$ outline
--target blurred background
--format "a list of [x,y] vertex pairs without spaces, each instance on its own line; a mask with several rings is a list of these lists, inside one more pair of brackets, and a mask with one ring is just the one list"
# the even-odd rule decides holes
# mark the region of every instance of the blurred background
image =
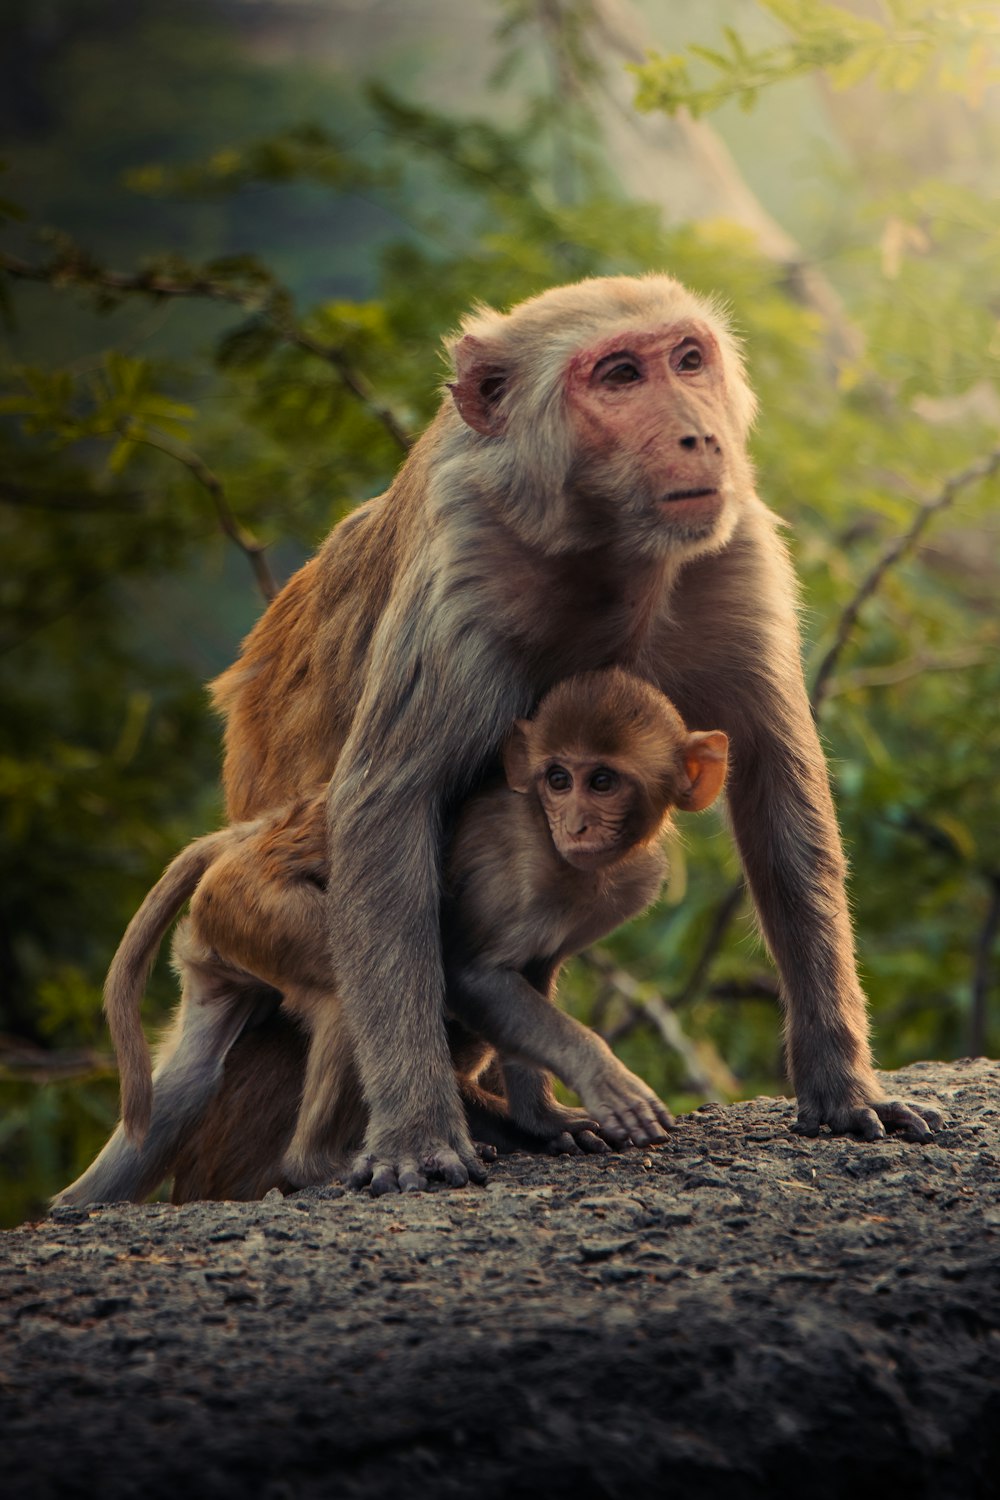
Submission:
[[[785,520],[802,582],[806,664],[852,865],[852,897],[880,1064],[997,1051],[1000,854],[995,787],[1000,735],[1000,5],[877,0],[255,0],[5,0],[0,27],[0,807],[0,1161],[3,1223],[33,1214],[89,1161],[116,1119],[117,1085],[101,1014],[102,976],[129,917],[168,859],[191,837],[219,824],[219,737],[202,685],[229,662],[266,600],[353,505],[384,488],[439,398],[441,337],[476,298],[504,307],[545,287],[588,275],[665,269],[731,308],[763,407],[753,445],[763,495]],[[723,818],[684,821],[665,900],[565,974],[562,992],[676,1108],[784,1089],[776,982],[748,912]],[[162,961],[146,1002],[149,1027],[163,1023],[176,992]]]

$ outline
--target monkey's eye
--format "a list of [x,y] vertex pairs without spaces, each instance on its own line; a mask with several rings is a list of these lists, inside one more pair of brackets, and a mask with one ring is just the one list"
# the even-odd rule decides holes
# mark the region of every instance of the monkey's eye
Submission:
[[548,786],[552,791],[563,792],[572,789],[572,777],[568,771],[561,766],[553,765],[547,770],[545,779]]
[[614,387],[624,386],[642,380],[643,374],[641,367],[635,359],[625,354],[615,354],[599,362],[594,373],[601,385]]
[[591,790],[599,794],[606,794],[615,791],[619,784],[619,777],[617,773],[607,768],[601,767],[592,773],[588,783]]
[[675,369],[682,373],[690,373],[700,370],[704,364],[704,357],[701,349],[696,345],[691,344],[685,347],[675,362]]

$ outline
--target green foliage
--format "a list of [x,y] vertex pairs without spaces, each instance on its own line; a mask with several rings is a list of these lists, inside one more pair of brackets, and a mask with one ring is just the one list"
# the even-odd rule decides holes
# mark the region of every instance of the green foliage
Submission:
[[791,34],[788,43],[752,52],[732,26],[723,27],[724,47],[712,48],[694,44],[687,50],[702,66],[694,71],[683,54],[652,54],[647,62],[631,67],[639,82],[635,105],[641,110],[686,108],[699,117],[734,98],[745,111],[756,106],[761,90],[822,68],[835,90],[849,89],[869,79],[884,91],[909,93],[918,88],[936,88],[966,94],[972,89],[977,95],[1000,80],[1000,22],[993,4],[928,5],[925,0],[890,0],[880,21],[823,0],[760,0],[763,7]]
[[[912,117],[880,129],[879,148],[831,177],[813,232],[857,339],[833,372],[823,319],[794,299],[744,231],[722,222],[664,228],[655,209],[621,200],[606,164],[581,151],[572,193],[553,161],[548,116],[531,100],[512,124],[450,119],[377,86],[362,97],[333,89],[333,114],[368,122],[356,149],[317,107],[315,123],[291,120],[273,75],[262,86],[266,135],[246,129],[252,72],[218,55],[222,111],[212,140],[195,139],[160,80],[128,153],[111,153],[128,191],[101,177],[93,190],[123,226],[113,260],[61,232],[32,247],[13,221],[0,253],[9,329],[0,382],[0,656],[1,1030],[50,1048],[103,1046],[98,994],[106,963],[132,911],[168,857],[216,818],[217,735],[199,684],[228,661],[260,606],[243,550],[274,542],[276,572],[288,572],[348,507],[383,488],[439,399],[439,341],[474,300],[502,306],[572,277],[667,268],[697,290],[724,298],[744,339],[763,414],[753,445],[762,492],[787,522],[804,590],[807,670],[816,672],[861,581],[949,479],[996,446],[1000,213],[969,172],[913,170]],[[886,569],[839,657],[821,717],[852,865],[859,942],[883,1062],[961,1051],[973,1035],[973,958],[988,934],[989,900],[1000,870],[994,802],[999,692],[996,477],[958,487],[919,545]],[[628,1060],[675,1100],[780,1087],[780,1044],[772,973],[744,913],[715,945],[719,910],[739,873],[732,843],[715,814],[684,823],[666,901],[607,945],[646,1003],[658,994],[675,1003],[687,1050],[670,1047],[582,962],[566,978],[569,1003],[622,1034]],[[876,107],[883,91],[986,86],[998,27],[983,7],[936,7],[897,0],[874,22],[825,4],[765,6],[789,34],[781,46],[753,50],[730,30],[715,47],[639,69],[644,107],[706,109],[729,97],[753,104],[768,85],[824,67],[838,89],[863,76]],[[82,1167],[113,1114],[106,1081],[39,1087],[11,1075],[0,1086],[10,1109],[0,1155],[19,1175],[19,1211]],[[197,76],[214,102],[216,89],[164,19],[140,15],[131,36],[103,43],[147,60],[161,42],[164,78]],[[110,139],[107,113],[74,54],[59,70],[90,145]],[[322,270],[313,234],[293,253],[288,229],[306,209],[312,223],[337,223],[333,269]],[[588,6],[580,0],[562,59],[589,77]],[[507,36],[520,45],[534,8],[506,4]],[[173,987],[161,971],[154,980],[148,1015],[162,1017]],[[62,184],[65,223],[79,227],[73,190]],[[982,172],[997,158],[984,128]],[[995,1012],[984,1041],[999,1042]],[[37,143],[21,155],[51,160]]]

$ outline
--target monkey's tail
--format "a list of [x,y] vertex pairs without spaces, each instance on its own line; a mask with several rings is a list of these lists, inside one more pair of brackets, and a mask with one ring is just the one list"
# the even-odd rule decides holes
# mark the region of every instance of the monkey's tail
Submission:
[[148,894],[129,924],[108,971],[104,989],[104,1006],[119,1066],[122,1122],[127,1138],[139,1145],[149,1128],[152,1096],[152,1065],[149,1047],[141,1024],[141,1002],[162,938],[211,865],[233,841],[233,829],[224,829],[196,840],[174,859]]

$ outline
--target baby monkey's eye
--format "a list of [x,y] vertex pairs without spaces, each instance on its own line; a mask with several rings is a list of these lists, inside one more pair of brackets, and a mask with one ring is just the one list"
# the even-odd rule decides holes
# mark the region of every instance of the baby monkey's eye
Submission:
[[605,794],[615,790],[619,783],[619,776],[612,770],[603,767],[597,769],[591,776],[589,780],[590,789],[599,794]]
[[550,789],[559,792],[570,790],[572,786],[572,778],[569,772],[560,766],[556,765],[550,767],[546,773],[546,782]]

